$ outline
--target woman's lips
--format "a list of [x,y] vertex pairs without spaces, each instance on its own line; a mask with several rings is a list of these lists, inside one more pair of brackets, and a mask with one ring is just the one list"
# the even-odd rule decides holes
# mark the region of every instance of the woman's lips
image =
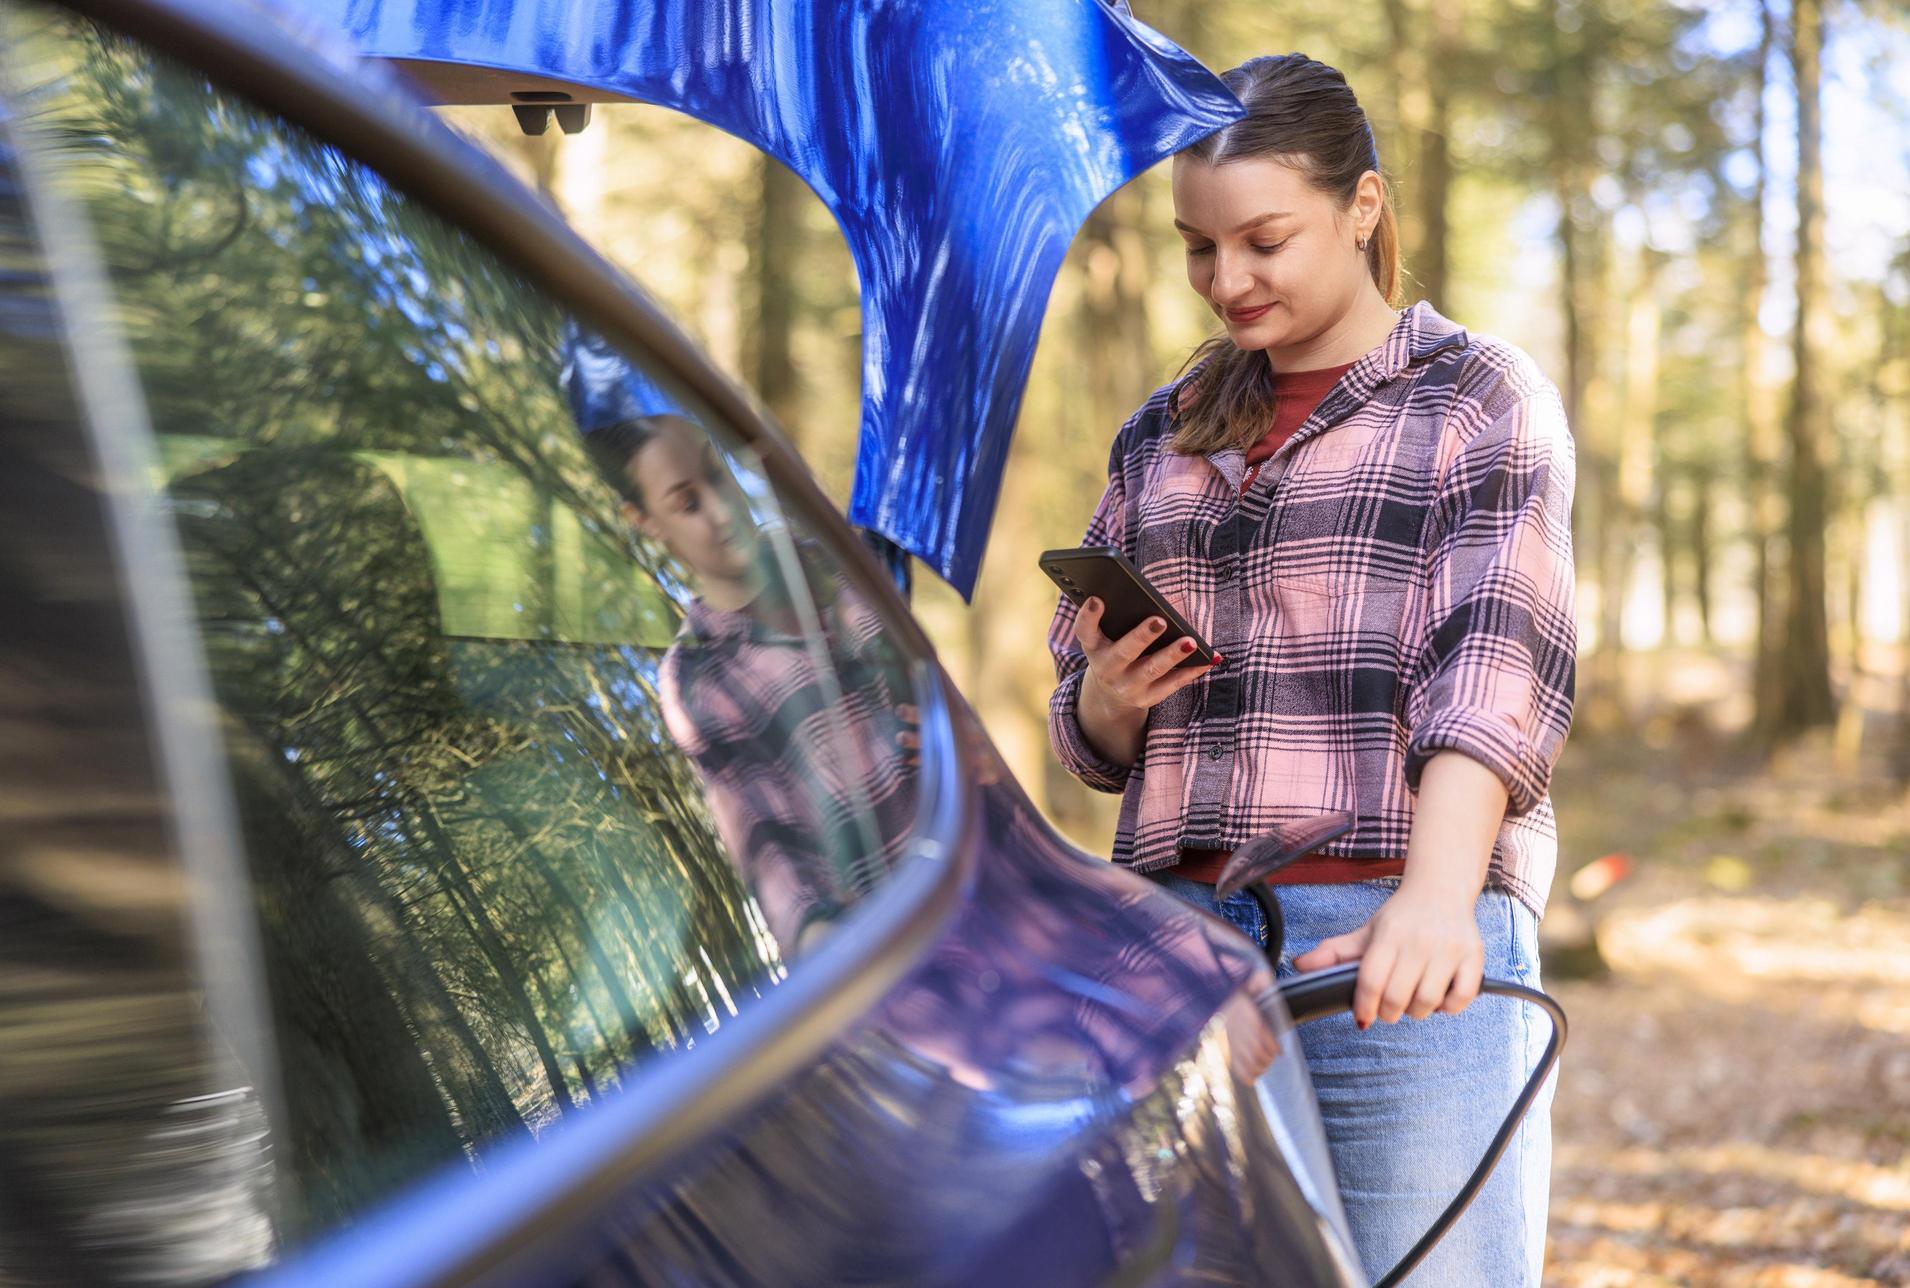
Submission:
[[1227,309],[1225,315],[1227,320],[1232,323],[1241,324],[1253,322],[1268,313],[1274,305],[1270,303],[1256,308],[1246,309]]

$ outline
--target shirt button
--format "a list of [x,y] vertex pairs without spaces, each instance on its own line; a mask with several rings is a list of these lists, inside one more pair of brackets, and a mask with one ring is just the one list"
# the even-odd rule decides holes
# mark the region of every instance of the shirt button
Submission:
[[1222,758],[1223,752],[1222,748],[1218,746],[1212,746],[1206,751],[1207,759],[1211,762],[1217,762]]

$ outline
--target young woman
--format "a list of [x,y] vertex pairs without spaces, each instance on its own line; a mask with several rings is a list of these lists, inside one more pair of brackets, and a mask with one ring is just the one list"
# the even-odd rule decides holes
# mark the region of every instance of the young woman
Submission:
[[[1225,659],[1216,666],[1175,669],[1192,644],[1141,655],[1165,625],[1157,619],[1116,640],[1100,632],[1101,605],[1061,603],[1049,636],[1060,682],[1051,701],[1051,737],[1063,764],[1092,787],[1123,795],[1114,857],[1266,941],[1261,908],[1249,893],[1217,901],[1213,884],[1231,851],[1283,822],[1346,809],[1355,829],[1279,874],[1287,973],[1361,961],[1354,1015],[1300,1029],[1357,1244],[1369,1274],[1384,1274],[1428,1226],[1476,1163],[1548,1035],[1545,1016],[1499,998],[1472,1005],[1483,974],[1537,984],[1536,924],[1552,879],[1557,844],[1547,782],[1571,720],[1575,649],[1570,521],[1574,458],[1558,393],[1527,356],[1502,340],[1470,334],[1422,302],[1399,312],[1396,224],[1369,124],[1340,72],[1295,53],[1251,61],[1225,76],[1248,115],[1175,159],[1172,191],[1191,284],[1226,327],[1121,428],[1085,544],[1122,548]],[[1548,1091],[1474,1205],[1410,1280],[1415,1285],[1536,1285],[1542,1260],[1550,1152]]]

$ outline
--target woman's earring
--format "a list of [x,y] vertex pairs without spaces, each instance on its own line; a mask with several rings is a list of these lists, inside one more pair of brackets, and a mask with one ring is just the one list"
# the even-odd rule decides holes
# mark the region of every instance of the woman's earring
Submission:
[[1363,253],[1367,250],[1368,238],[1365,234],[1357,238],[1356,245],[1359,252]]

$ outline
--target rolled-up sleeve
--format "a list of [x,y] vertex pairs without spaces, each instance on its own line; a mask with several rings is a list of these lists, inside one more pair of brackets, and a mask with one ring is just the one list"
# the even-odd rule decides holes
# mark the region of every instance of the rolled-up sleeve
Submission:
[[[1125,789],[1132,769],[1104,759],[1090,744],[1079,722],[1079,696],[1086,672],[1086,658],[1072,631],[1079,610],[1067,596],[1061,595],[1047,638],[1059,681],[1049,703],[1049,729],[1051,744],[1063,767],[1090,788],[1117,794]],[[1125,492],[1118,461],[1111,462],[1109,484],[1090,522],[1082,545],[1122,547],[1125,524]]]
[[1429,532],[1436,544],[1430,560],[1431,579],[1421,648],[1408,685],[1406,779],[1415,792],[1425,764],[1439,751],[1457,750],[1491,769],[1506,784],[1509,817],[1526,813],[1542,802],[1570,725],[1574,703],[1576,635],[1570,515],[1575,473],[1574,449],[1557,392],[1548,386],[1523,398],[1460,448],[1445,472]]

